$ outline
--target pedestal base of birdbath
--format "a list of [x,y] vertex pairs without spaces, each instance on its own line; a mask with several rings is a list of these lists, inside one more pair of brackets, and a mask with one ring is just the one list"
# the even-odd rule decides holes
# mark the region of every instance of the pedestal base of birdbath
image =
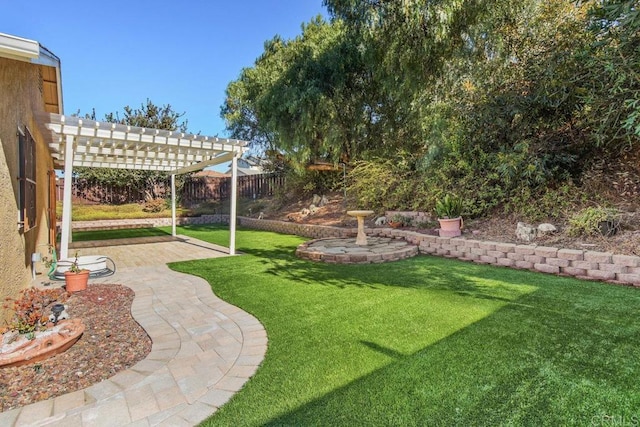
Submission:
[[367,238],[366,234],[364,230],[364,220],[367,216],[372,215],[375,211],[367,210],[353,210],[351,211],[347,211],[347,215],[352,216],[357,218],[358,230],[356,241],[356,244],[358,245],[367,246]]

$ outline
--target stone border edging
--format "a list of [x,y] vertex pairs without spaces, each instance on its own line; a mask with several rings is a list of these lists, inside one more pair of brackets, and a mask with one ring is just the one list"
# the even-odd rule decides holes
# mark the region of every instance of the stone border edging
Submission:
[[364,264],[390,262],[408,258],[418,255],[419,251],[418,246],[409,244],[392,252],[384,253],[339,253],[341,254],[322,252],[309,247],[314,244],[326,240],[332,240],[336,237],[323,238],[310,240],[299,245],[296,250],[296,254],[299,258],[314,261],[337,264]]
[[[420,253],[518,269],[523,269],[590,280],[596,280],[640,287],[640,257],[593,251],[568,249],[531,245],[474,240],[461,237],[450,238],[428,235],[416,232],[387,228],[366,228],[365,232],[370,236],[402,238],[418,246]],[[316,239],[332,237],[346,238],[356,236],[356,229],[306,224],[273,220],[238,217],[239,224],[251,228],[288,234],[293,234]]]

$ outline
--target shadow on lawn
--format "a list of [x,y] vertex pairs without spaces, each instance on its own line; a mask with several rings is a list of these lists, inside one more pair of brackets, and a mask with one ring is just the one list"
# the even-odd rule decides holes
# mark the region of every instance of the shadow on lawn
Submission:
[[330,264],[299,259],[294,255],[291,246],[281,246],[270,249],[247,249],[243,252],[259,258],[259,262],[265,266],[265,273],[287,279],[299,284],[334,286],[338,288],[358,287],[375,288],[386,286],[452,291],[460,296],[492,300],[511,301],[535,289],[535,283],[540,280],[541,274],[522,271],[513,272],[507,269],[481,265],[454,260],[428,256],[421,256],[393,262],[376,264]]
[[[629,363],[628,348],[602,348],[602,337],[610,332],[609,326],[587,316],[541,315],[535,308],[506,306],[487,317],[460,330],[453,334],[410,355],[406,355],[373,342],[361,341],[362,345],[392,359],[388,364],[345,385],[334,389],[294,410],[267,421],[263,425],[585,425],[598,413],[626,413],[640,404],[640,395],[628,392],[640,370],[638,363]],[[629,344],[634,348],[640,347],[640,335],[636,334]]]

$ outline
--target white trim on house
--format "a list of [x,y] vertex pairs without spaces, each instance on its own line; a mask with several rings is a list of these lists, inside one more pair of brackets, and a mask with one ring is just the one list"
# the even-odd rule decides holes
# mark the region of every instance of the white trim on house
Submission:
[[27,39],[3,33],[0,33],[0,56],[22,61],[31,62],[39,57],[40,53],[40,44],[36,41]]

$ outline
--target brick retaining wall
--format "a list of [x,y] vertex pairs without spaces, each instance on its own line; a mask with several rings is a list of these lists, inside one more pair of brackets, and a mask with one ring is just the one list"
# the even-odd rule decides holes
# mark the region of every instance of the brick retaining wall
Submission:
[[[459,259],[473,262],[575,277],[580,279],[597,280],[623,284],[629,284],[640,287],[640,256],[617,255],[612,253],[558,248],[532,245],[505,243],[467,239],[462,237],[448,238],[429,235],[411,231],[387,228],[366,228],[366,233],[371,236],[403,238],[409,242],[418,245],[420,253]],[[239,217],[238,220],[241,225],[251,228],[288,234],[293,234],[316,239],[328,237],[355,237],[357,229],[301,224],[290,222]]]

